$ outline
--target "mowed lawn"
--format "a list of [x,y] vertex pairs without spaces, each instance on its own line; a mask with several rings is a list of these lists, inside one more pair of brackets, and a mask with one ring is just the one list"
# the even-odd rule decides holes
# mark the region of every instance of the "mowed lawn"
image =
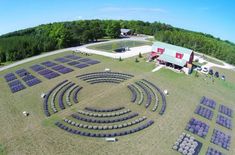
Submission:
[[108,43],[104,43],[95,45],[88,46],[87,48],[97,50],[109,52],[114,52],[114,50],[124,47],[129,47],[129,48],[141,46],[148,45],[152,45],[152,42],[144,41],[138,41],[127,40],[123,41],[117,41]]
[[[197,77],[193,75],[188,76],[183,74],[179,74],[166,69],[162,69],[154,73],[150,71],[156,66],[152,63],[147,63],[143,57],[137,64],[134,58],[127,59],[121,61],[95,55],[87,56],[101,61],[102,63],[82,69],[77,69],[73,72],[63,75],[51,80],[48,80],[36,74],[29,69],[31,65],[66,55],[72,53],[68,51],[64,53],[37,60],[8,70],[0,73],[0,86],[1,90],[0,97],[0,153],[11,154],[45,154],[49,155],[60,154],[149,154],[169,155],[176,154],[181,155],[173,150],[172,146],[178,137],[183,132],[189,133],[184,130],[188,121],[193,117],[205,122],[210,125],[209,133],[205,139],[199,137],[195,135],[193,136],[203,144],[200,154],[204,155],[209,145],[210,146],[217,149],[228,155],[235,154],[235,130],[230,130],[215,124],[219,104],[223,103],[235,110],[234,100],[235,102],[235,76],[229,77],[227,81],[222,81],[217,78],[213,84],[204,74]],[[154,124],[148,128],[130,135],[118,137],[118,142],[112,143],[108,143],[102,138],[92,138],[75,135],[70,134],[54,126],[53,122],[63,119],[76,111],[85,107],[104,107],[106,108],[124,106],[139,114],[148,118],[154,120]],[[43,101],[40,97],[41,93],[48,91],[58,83],[66,79],[72,81],[84,87],[79,96],[79,103],[56,114],[48,118],[43,114]],[[146,110],[144,106],[130,103],[131,95],[126,85],[145,78],[158,86],[163,90],[167,89],[170,95],[166,97],[167,101],[167,107],[163,117],[158,114],[160,107],[155,112],[151,112],[151,108]],[[77,79],[75,76],[86,73],[99,71],[103,71],[105,68],[109,68],[113,71],[127,73],[134,75],[135,77],[119,85],[111,84],[103,84],[91,85],[83,81]],[[20,68],[25,68],[44,82],[42,83],[14,94],[11,93],[5,81],[2,76],[6,73],[13,72]],[[194,111],[202,96],[206,96],[215,100],[217,104],[212,121],[207,120],[195,114]],[[232,135],[232,143],[230,147],[230,151],[225,150],[209,142],[214,128],[216,128]],[[27,110],[31,115],[26,117],[21,113]],[[233,124],[235,123],[233,118]]]

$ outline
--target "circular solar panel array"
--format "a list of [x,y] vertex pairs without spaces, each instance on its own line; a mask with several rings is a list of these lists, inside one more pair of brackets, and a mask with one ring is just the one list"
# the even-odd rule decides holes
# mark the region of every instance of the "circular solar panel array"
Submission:
[[87,82],[91,84],[104,83],[114,83],[118,84],[133,77],[133,75],[128,74],[124,73],[114,72],[92,72],[94,73],[89,73],[77,76],[79,78],[82,80]]
[[135,82],[135,84],[131,84],[127,86],[129,90],[130,90],[132,95],[131,98],[131,102],[136,103],[139,105],[143,104],[143,102],[146,109],[150,107],[152,104],[152,111],[156,111],[160,103],[160,99],[162,104],[159,114],[161,115],[164,114],[166,107],[166,101],[165,96],[163,93],[157,86],[150,82],[144,79],[140,80],[142,81]]
[[[113,111],[108,111],[105,109],[100,109],[95,112],[85,111],[87,110],[82,111],[80,110],[76,113],[71,115],[70,117],[63,119],[63,121],[56,121],[55,125],[64,130],[68,132],[73,134],[77,134],[82,136],[97,137],[107,137],[122,136],[134,133],[142,130],[150,126],[155,122],[151,120],[147,120],[147,117],[145,116],[140,117],[138,113],[131,113],[131,109],[124,109],[122,110],[117,108],[117,110]],[[130,113],[132,114],[127,114]]]
[[[78,99],[77,99],[79,91],[83,88],[82,87],[77,85],[74,83],[67,80],[66,80],[64,81],[63,81],[58,84],[47,93],[44,99],[43,108],[44,106],[44,112],[47,117],[51,116],[51,114],[56,113],[60,110],[62,110],[72,105],[71,97],[73,99],[73,103],[78,103]],[[65,94],[66,96],[66,102],[64,102]],[[56,98],[58,95],[58,101],[57,103]],[[50,104],[49,102],[50,100]]]
[[[70,133],[76,134],[84,136],[95,137],[106,137],[121,136],[126,135],[140,131],[152,125],[155,122],[152,120],[148,120],[146,116],[140,116],[140,114],[132,111],[124,107],[106,108],[105,109],[99,108],[99,109],[92,107],[85,107],[84,110],[78,110],[78,112],[71,115],[61,121],[56,121],[55,124],[58,127]],[[67,80],[66,80],[59,83],[47,93],[44,99],[44,111],[46,116],[50,116],[55,113],[68,107],[78,102],[78,94],[83,87],[76,84]],[[162,104],[159,114],[163,114],[166,108],[166,100],[164,95],[160,89],[156,85],[144,79],[139,81],[132,85],[128,85],[129,90],[130,89],[132,97],[132,103],[139,99],[138,103],[145,102],[145,108],[152,106],[152,111],[156,111],[157,108],[161,100]],[[78,78],[91,84],[112,83],[118,84],[127,80],[134,76],[129,74],[124,73],[112,72],[94,72],[76,76]],[[61,59],[59,61],[65,61],[67,60]],[[138,93],[137,88],[140,93]]]

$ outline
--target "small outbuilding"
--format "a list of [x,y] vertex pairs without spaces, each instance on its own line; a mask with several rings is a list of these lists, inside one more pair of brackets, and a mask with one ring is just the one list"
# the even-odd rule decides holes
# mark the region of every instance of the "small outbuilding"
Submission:
[[131,35],[131,30],[130,29],[126,29],[122,28],[121,30],[120,28],[121,34],[121,36],[126,36]]

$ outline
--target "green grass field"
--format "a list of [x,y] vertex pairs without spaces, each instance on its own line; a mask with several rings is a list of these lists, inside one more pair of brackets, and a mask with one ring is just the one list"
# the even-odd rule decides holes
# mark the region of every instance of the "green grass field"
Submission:
[[[216,64],[221,65],[223,66],[224,64],[222,62],[215,59],[213,59],[209,57],[204,55],[204,57],[205,60],[212,63]],[[195,55],[200,56],[202,56],[204,54],[199,53],[201,54],[195,53]]]
[[[205,122],[210,125],[209,132],[205,139],[192,134],[196,139],[203,143],[200,155],[204,155],[209,145],[210,146],[219,150],[227,155],[231,155],[235,154],[235,130],[230,130],[215,124],[219,106],[222,103],[230,107],[235,110],[234,100],[235,102],[235,79],[234,72],[221,70],[227,77],[226,81],[215,79],[214,83],[209,80],[205,75],[200,75],[196,78],[193,74],[188,76],[183,74],[176,73],[166,69],[162,69],[154,73],[151,72],[155,65],[154,63],[149,63],[143,58],[139,59],[141,62],[136,63],[135,58],[131,58],[120,61],[96,55],[92,55],[87,57],[100,60],[102,63],[83,69],[77,69],[73,72],[63,75],[51,80],[48,80],[36,74],[29,69],[31,65],[66,55],[72,53],[68,51],[64,53],[51,56],[27,63],[0,73],[0,86],[1,90],[0,97],[0,154],[45,154],[49,155],[60,154],[143,154],[149,155],[154,154],[165,155],[180,154],[172,149],[172,146],[182,132],[190,133],[184,130],[188,121],[193,117]],[[82,109],[87,106],[104,107],[113,107],[124,106],[150,119],[154,120],[154,124],[148,128],[130,135],[118,137],[118,142],[110,143],[101,138],[92,138],[70,134],[60,129],[53,124],[56,121],[67,117],[78,109]],[[47,92],[58,83],[66,79],[72,81],[84,87],[79,96],[79,103],[71,107],[57,113],[48,118],[43,114],[43,101],[40,97],[41,93]],[[170,95],[166,97],[167,101],[167,107],[164,115],[160,116],[158,113],[160,109],[159,107],[156,112],[152,112],[144,107],[130,102],[131,94],[127,88],[127,84],[137,81],[144,78],[152,82],[163,90],[167,89]],[[106,68],[110,68],[113,71],[127,73],[134,75],[135,77],[119,85],[109,84],[103,84],[91,85],[83,81],[77,79],[75,76],[91,72],[102,71]],[[25,68],[43,81],[42,83],[14,94],[11,94],[7,84],[2,76],[9,72],[13,72],[20,68]],[[193,113],[202,96],[206,96],[215,100],[217,103],[212,122]],[[215,127],[223,131],[232,135],[232,142],[229,151],[210,143],[210,138]],[[23,116],[22,111],[27,111],[31,114],[27,117]],[[233,117],[233,125],[235,121]]]
[[148,45],[152,45],[152,43],[151,42],[141,41],[133,41],[129,40],[127,41],[117,41],[109,43],[106,43],[94,45],[88,46],[87,48],[98,50],[109,52],[114,52],[114,50],[122,47],[130,47],[128,48],[141,46]]

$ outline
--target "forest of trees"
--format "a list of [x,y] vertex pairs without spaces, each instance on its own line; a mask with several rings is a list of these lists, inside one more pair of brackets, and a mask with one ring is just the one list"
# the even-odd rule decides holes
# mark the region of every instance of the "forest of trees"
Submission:
[[193,49],[193,50],[210,55],[225,61],[231,64],[235,64],[235,44],[228,41],[224,41],[207,34],[189,31],[173,27],[169,25],[157,22],[152,22],[154,23],[140,21],[108,20],[78,20],[80,21],[64,22],[47,24],[10,33],[0,36],[0,62],[13,61],[22,59],[36,55],[40,54],[40,53],[73,46],[77,46],[83,44],[96,41],[101,38],[107,37],[112,38],[118,38],[120,34],[120,28],[127,28],[131,29],[133,33],[141,34],[154,35],[156,40],[157,40],[177,45]]

